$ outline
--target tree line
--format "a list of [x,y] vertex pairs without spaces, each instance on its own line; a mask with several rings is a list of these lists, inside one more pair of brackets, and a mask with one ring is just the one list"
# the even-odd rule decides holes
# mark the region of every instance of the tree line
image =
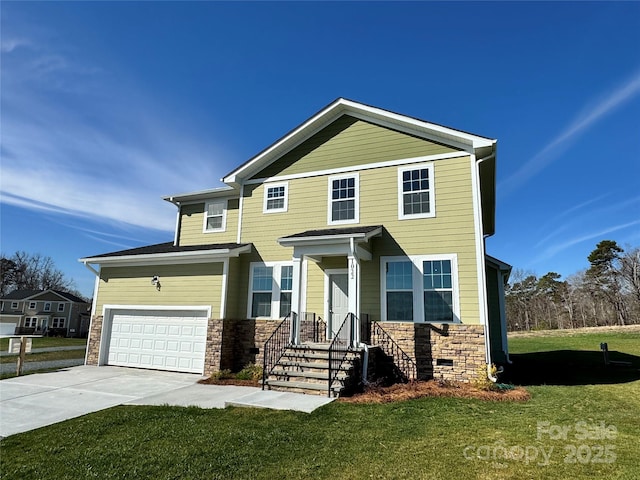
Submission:
[[559,329],[598,326],[623,325],[640,323],[640,247],[630,247],[625,250],[612,240],[602,240],[587,257],[590,267],[561,280],[561,275],[555,272],[549,272],[539,278],[533,273],[517,269],[512,272],[505,294],[507,325],[509,331],[545,329]]
[[75,282],[55,266],[55,262],[51,257],[38,254],[31,254],[23,251],[19,251],[11,256],[0,255],[0,293],[2,297],[15,290],[46,290],[50,289],[68,292],[79,297],[83,297],[76,289]]

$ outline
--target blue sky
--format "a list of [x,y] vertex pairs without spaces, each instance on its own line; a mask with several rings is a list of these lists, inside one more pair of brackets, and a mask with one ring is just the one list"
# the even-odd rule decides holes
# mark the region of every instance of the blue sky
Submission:
[[567,276],[589,266],[586,257],[600,239],[612,239],[623,245],[640,245],[640,3],[401,2],[297,3],[144,2],[1,2],[1,98],[0,247],[5,255],[20,250],[51,256],[87,297],[92,295],[94,277],[76,259],[109,251],[172,240],[176,208],[161,200],[161,196],[221,186],[218,179],[340,96],[444,125],[498,139],[497,234],[488,240],[488,252],[519,268],[542,274],[552,270]]

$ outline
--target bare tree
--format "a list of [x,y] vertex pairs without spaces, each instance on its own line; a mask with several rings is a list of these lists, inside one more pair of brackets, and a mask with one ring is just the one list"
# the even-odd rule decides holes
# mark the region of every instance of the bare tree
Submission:
[[66,277],[64,273],[55,266],[55,263],[51,257],[19,251],[9,258],[2,254],[1,263],[2,270],[1,274],[2,278],[1,282],[2,296],[16,289],[45,290],[50,289],[67,291],[76,294],[74,281]]

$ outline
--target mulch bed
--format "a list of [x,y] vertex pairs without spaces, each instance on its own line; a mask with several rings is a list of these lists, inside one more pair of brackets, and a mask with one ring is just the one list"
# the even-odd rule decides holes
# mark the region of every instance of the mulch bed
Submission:
[[428,381],[418,381],[405,384],[397,384],[387,387],[373,386],[368,388],[362,393],[355,394],[350,397],[341,397],[339,401],[347,403],[389,403],[427,397],[443,397],[466,398],[494,401],[508,401],[523,402],[530,399],[530,394],[526,389],[519,387],[509,390],[491,391],[479,389],[469,384],[452,382],[444,384],[434,380]]
[[197,382],[201,384],[216,385],[228,385],[243,386],[258,387],[260,386],[259,381],[251,380],[241,380],[232,378],[218,379],[212,378],[203,379]]

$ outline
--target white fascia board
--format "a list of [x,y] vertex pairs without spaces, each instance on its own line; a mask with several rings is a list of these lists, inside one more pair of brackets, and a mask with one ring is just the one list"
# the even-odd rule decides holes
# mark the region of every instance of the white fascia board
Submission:
[[235,188],[228,186],[205,190],[179,194],[163,197],[164,200],[177,205],[179,204],[192,203],[214,198],[225,197],[229,198],[239,196],[239,192]]
[[250,251],[252,245],[246,245],[242,247],[231,249],[224,249],[204,251],[194,251],[156,254],[128,255],[109,257],[97,257],[80,259],[79,261],[87,264],[96,264],[114,266],[160,265],[165,264],[182,264],[199,263],[215,261],[222,261],[226,258],[232,257],[236,257],[243,253]]
[[473,153],[476,148],[492,146],[495,140],[475,135],[439,125],[423,121],[385,110],[365,105],[342,98],[340,98],[283,137],[245,164],[221,179],[225,184],[238,184],[240,179],[247,179],[265,163],[279,155],[294,148],[341,115],[345,114],[383,126],[433,140]]

